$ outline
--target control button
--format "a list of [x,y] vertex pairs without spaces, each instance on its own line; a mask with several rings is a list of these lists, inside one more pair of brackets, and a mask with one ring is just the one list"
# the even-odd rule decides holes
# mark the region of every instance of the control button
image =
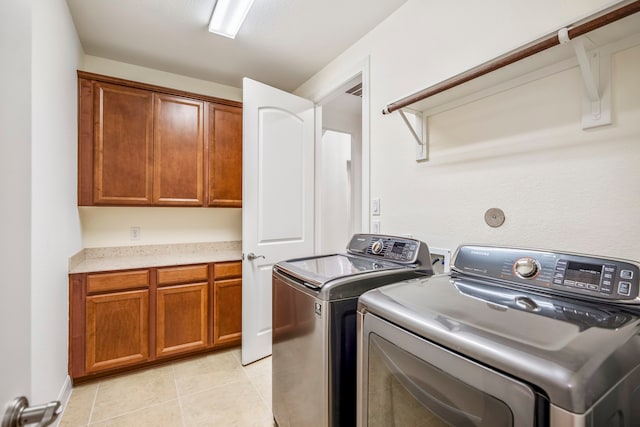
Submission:
[[602,286],[600,290],[600,293],[608,294],[612,294],[613,289],[610,287],[606,287]]
[[528,258],[522,258],[516,261],[514,265],[514,270],[517,275],[522,278],[528,279],[534,277],[538,273],[539,269],[539,264],[535,259],[526,257]]
[[563,284],[562,278],[554,278],[553,281],[554,284],[561,285]]
[[570,280],[565,280],[564,283],[565,286],[575,286],[575,283],[577,282]]
[[628,296],[630,293],[631,287],[631,283],[629,282],[619,282],[618,287],[618,292],[619,294]]
[[587,288],[591,290],[598,290],[598,286],[593,284],[587,284]]
[[620,275],[621,278],[624,279],[632,279],[633,277],[633,271],[627,270],[621,270]]
[[384,246],[382,240],[376,240],[372,245],[371,249],[373,254],[380,254],[382,251]]
[[581,282],[575,282],[575,286],[580,288],[584,288],[586,285],[585,283]]
[[605,265],[604,268],[604,272],[609,273],[615,273],[616,268],[615,266]]
[[[605,273],[604,276],[605,279],[612,279],[613,277],[614,276],[610,273]],[[622,278],[622,273],[621,276]]]

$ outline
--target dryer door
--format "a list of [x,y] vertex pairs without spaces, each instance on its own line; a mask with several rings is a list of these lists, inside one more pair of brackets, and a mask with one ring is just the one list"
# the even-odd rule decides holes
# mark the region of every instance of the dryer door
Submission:
[[417,425],[429,427],[451,426],[462,427],[530,427],[535,425],[535,413],[536,395],[528,386],[458,355],[399,328],[371,314],[365,314],[364,319],[362,349],[363,353],[360,389],[360,404],[359,425],[376,426],[396,426]]

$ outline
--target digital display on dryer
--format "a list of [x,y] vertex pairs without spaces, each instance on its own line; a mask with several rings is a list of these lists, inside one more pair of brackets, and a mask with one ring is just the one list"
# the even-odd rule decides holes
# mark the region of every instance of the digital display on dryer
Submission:
[[599,265],[569,261],[566,268],[566,273],[564,279],[564,283],[567,285],[581,287],[587,287],[587,285],[597,286],[599,285],[602,274],[603,265]]
[[406,243],[396,242],[395,242],[392,248],[391,252],[397,254],[402,254],[405,246],[406,246]]

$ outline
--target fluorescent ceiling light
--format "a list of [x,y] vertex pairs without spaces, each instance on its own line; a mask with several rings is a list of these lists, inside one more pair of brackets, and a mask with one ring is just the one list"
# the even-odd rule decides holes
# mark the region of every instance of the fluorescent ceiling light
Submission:
[[208,28],[209,31],[226,37],[234,39],[243,23],[254,0],[216,0]]

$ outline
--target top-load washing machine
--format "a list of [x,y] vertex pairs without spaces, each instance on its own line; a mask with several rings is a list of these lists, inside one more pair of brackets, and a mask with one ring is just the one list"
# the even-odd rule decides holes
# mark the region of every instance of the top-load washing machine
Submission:
[[432,275],[433,271],[428,246],[423,242],[410,238],[356,233],[348,244],[346,253],[297,259],[278,263],[273,267],[273,316],[272,381],[274,418],[280,427],[353,426],[356,421],[356,319],[357,299],[364,292],[389,283],[412,278]]

